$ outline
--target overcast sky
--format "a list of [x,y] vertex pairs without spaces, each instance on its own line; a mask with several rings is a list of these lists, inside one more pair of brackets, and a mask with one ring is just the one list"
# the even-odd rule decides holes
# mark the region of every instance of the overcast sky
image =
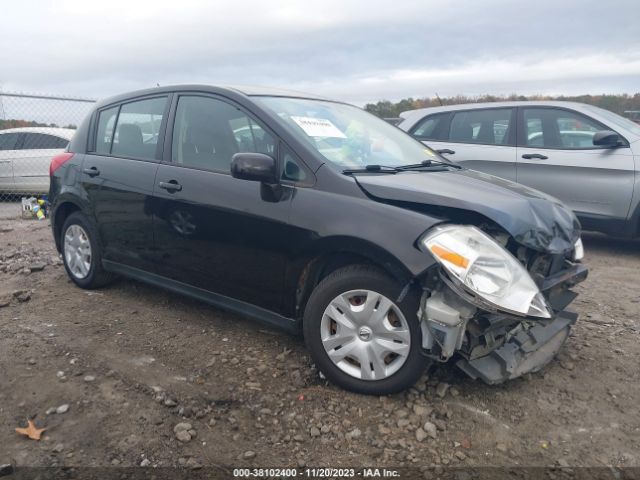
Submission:
[[119,0],[68,0],[3,2],[0,18],[0,87],[4,90],[74,95],[98,98],[133,89],[178,83],[251,84],[277,86],[321,94],[359,104],[382,99],[397,100],[407,97],[491,94],[523,94],[634,93],[640,91],[640,0],[520,1],[480,0],[471,1],[355,0],[291,1]]

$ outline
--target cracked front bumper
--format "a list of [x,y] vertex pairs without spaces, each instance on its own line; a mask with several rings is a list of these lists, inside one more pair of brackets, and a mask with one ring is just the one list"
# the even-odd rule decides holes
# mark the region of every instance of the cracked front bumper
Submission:
[[458,360],[457,366],[474,379],[480,379],[489,384],[498,384],[541,369],[554,358],[568,337],[571,325],[575,323],[578,317],[576,313],[565,311],[557,312],[555,319],[540,324],[519,332],[502,345],[485,356],[471,360],[463,359]]
[[521,330],[498,348],[479,358],[458,360],[457,366],[473,378],[480,379],[489,384],[498,384],[541,369],[554,358],[569,336],[571,326],[578,320],[578,314],[564,309],[575,299],[576,295],[570,288],[585,280],[588,274],[588,269],[580,263],[568,264],[558,272],[539,281],[539,287],[556,313],[553,319],[539,322],[530,328]]

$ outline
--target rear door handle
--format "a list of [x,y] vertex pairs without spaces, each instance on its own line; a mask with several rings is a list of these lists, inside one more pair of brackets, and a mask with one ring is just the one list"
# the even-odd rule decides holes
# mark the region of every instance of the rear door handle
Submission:
[[455,151],[454,151],[450,149],[440,149],[435,151],[438,153],[441,154],[455,154]]
[[83,173],[87,174],[88,176],[93,177],[100,175],[100,170],[95,167],[90,167],[92,168],[87,168],[83,169]]
[[166,190],[171,193],[182,190],[182,185],[181,185],[174,180],[167,182],[159,182],[158,186],[161,188]]
[[523,153],[522,158],[527,159],[537,159],[544,160],[548,159],[548,157],[544,155],[536,153],[532,154],[524,154]]

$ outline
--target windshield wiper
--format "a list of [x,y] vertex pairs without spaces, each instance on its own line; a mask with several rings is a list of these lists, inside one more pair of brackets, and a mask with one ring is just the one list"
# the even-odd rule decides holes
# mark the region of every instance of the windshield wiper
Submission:
[[394,174],[400,171],[398,167],[394,167],[382,165],[370,164],[372,165],[366,165],[361,168],[350,169],[346,169],[341,172],[344,174],[369,173],[387,173]]
[[418,164],[411,164],[395,167],[398,171],[413,170],[430,170],[441,169],[444,167],[448,167],[456,169],[462,169],[462,166],[452,163],[442,161],[438,160],[425,160]]
[[447,168],[462,169],[462,166],[452,163],[436,160],[426,160],[419,164],[413,164],[398,166],[390,166],[374,164],[366,165],[362,168],[346,169],[341,172],[344,174],[371,173],[386,173],[393,174],[404,171],[416,170],[419,171],[446,171]]

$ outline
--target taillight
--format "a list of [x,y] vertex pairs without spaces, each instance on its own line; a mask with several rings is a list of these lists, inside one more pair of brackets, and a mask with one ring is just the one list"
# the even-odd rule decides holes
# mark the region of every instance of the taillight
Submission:
[[52,158],[50,165],[49,173],[51,177],[55,171],[74,156],[74,154],[69,152],[64,152]]

